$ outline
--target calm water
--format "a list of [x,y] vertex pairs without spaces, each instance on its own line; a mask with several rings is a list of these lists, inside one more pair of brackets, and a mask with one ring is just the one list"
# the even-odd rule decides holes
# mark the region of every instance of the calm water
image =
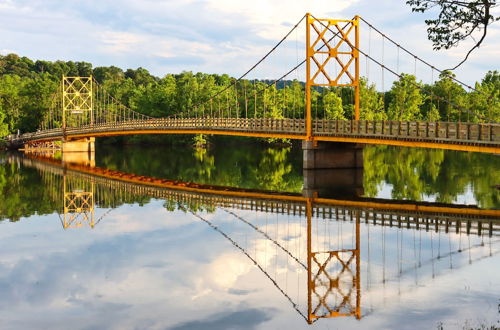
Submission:
[[[98,169],[0,153],[0,329],[9,329],[439,329],[456,329],[500,326],[500,220],[494,217],[443,214],[432,215],[400,210],[394,201],[406,201],[404,205],[418,204],[489,210],[500,209],[500,158],[481,154],[384,147],[364,148],[364,169],[360,171],[335,171],[324,175],[336,178],[326,196],[335,199],[318,202],[301,196],[304,182],[301,149],[246,145],[219,144],[207,150],[167,147],[98,147],[95,163]],[[397,209],[370,209],[365,202],[386,203]]]

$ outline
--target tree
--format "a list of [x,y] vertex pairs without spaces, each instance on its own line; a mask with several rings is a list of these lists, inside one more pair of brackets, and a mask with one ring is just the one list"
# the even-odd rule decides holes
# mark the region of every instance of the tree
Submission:
[[155,81],[155,77],[150,74],[149,71],[141,67],[140,66],[137,70],[129,69],[125,72],[125,78],[129,78],[133,80],[136,85],[146,85]]
[[425,116],[425,120],[431,122],[438,121],[440,120],[440,116],[439,111],[435,104],[431,104],[429,110]]
[[93,69],[93,74],[98,83],[102,83],[107,80],[118,81],[120,81],[124,79],[124,74],[123,70],[119,68],[114,66],[109,66],[111,67],[97,67]]
[[287,90],[287,108],[291,110],[291,116],[294,118],[304,118],[305,107],[304,88],[298,80],[294,79],[290,85]]
[[0,74],[10,74],[17,75],[21,77],[30,77],[34,74],[31,70],[34,64],[29,58],[25,57],[20,57],[15,54],[9,54],[4,56],[0,55]]
[[500,122],[500,74],[496,71],[489,71],[480,83],[476,83],[475,90],[467,95],[469,108],[477,115],[473,120],[483,121],[484,122],[489,121],[496,122]]
[[325,117],[328,119],[345,120],[343,107],[342,104],[342,99],[333,91],[328,90],[323,96],[323,105],[325,113]]
[[3,137],[8,135],[9,133],[9,131],[7,123],[4,122],[6,115],[4,114],[0,103],[0,137]]
[[402,74],[399,80],[394,82],[390,92],[391,96],[391,101],[388,108],[389,116],[390,120],[403,120],[407,121],[420,119],[420,107],[423,102],[423,98],[420,92],[415,76],[406,74]]
[[191,113],[194,109],[194,105],[198,104],[197,95],[198,97],[199,84],[197,79],[190,70],[189,72],[183,72],[179,75],[176,76],[177,82],[177,103],[178,109],[185,113]]
[[[466,111],[466,91],[457,83],[453,80],[454,74],[449,71],[444,71],[440,74],[438,82],[436,81],[432,89],[432,95],[436,97],[437,106],[441,119],[448,121],[459,121],[467,118],[470,113]],[[469,120],[473,120],[475,118],[469,118]]]
[[447,49],[457,46],[462,41],[472,36],[474,32],[483,30],[481,36],[476,42],[474,46],[469,50],[463,60],[450,70],[454,70],[466,61],[473,50],[479,47],[486,37],[488,26],[500,18],[492,15],[492,10],[496,4],[496,0],[407,0],[406,3],[411,6],[413,12],[417,12],[424,13],[432,9],[439,9],[438,18],[425,20],[427,27],[428,37],[433,43],[434,50]]
[[9,132],[14,132],[21,127],[19,125],[22,115],[22,107],[24,102],[21,91],[29,80],[27,79],[23,79],[17,75],[8,74],[0,76],[0,106],[2,109],[5,116],[4,122],[8,125]]
[[52,80],[49,74],[45,73],[39,75],[33,79],[30,79],[23,87],[20,94],[23,96],[23,102],[21,116],[19,124],[20,130],[24,132],[36,131],[40,126],[42,120],[48,112],[50,108],[53,95],[57,92],[58,84]]
[[376,89],[375,84],[368,85],[368,80],[363,77],[360,80],[360,120],[383,120],[387,119],[387,115],[384,110],[384,105],[383,96]]

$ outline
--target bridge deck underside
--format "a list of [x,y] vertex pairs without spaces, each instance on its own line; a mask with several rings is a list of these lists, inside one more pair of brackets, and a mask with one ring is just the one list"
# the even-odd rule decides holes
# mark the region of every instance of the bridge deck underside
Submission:
[[[437,122],[365,121],[342,121],[321,119],[312,121],[314,140],[328,141],[409,146],[500,153],[500,124],[488,124]],[[187,119],[157,119],[137,120],[115,123],[98,123],[77,128],[66,128],[65,133],[66,138],[75,138],[143,134],[208,134],[297,139],[306,139],[305,130],[305,119],[283,119],[261,118],[250,119],[242,118],[189,118]],[[63,132],[61,128],[54,129],[24,134],[12,142],[20,144],[41,141],[57,140],[63,138]]]

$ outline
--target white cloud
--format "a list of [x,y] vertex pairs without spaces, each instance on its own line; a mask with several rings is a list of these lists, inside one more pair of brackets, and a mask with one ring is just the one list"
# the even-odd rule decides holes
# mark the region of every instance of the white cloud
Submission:
[[[346,18],[358,13],[374,24],[385,33],[437,67],[444,68],[459,61],[465,53],[469,44],[464,44],[447,52],[434,52],[427,38],[422,15],[412,13],[407,5],[388,0],[376,1],[319,0],[307,1],[269,1],[265,0],[245,1],[217,0],[163,1],[140,1],[136,0],[116,1],[90,1],[76,5],[70,2],[28,0],[16,2],[0,1],[0,42],[3,47],[2,54],[13,50],[34,59],[88,61],[96,65],[116,65],[125,68],[142,66],[159,76],[186,70],[228,74],[238,76],[251,66],[277,42],[306,11],[318,17]],[[473,53],[469,61],[457,71],[457,76],[470,83],[480,79],[488,69],[497,69],[496,59],[500,54],[499,29],[492,26],[484,45]],[[282,74],[304,57],[303,44],[304,30],[301,26],[296,33],[290,37],[291,43],[283,46],[254,76],[261,78],[275,77]],[[422,70],[422,80],[428,80],[429,73]],[[300,42],[298,53],[295,47],[295,37]],[[366,27],[361,32],[362,37],[369,33]]]
[[102,33],[100,37],[103,44],[103,49],[108,52],[115,54],[126,53],[134,50],[141,41],[145,39],[145,37],[137,34],[122,32],[111,31],[107,31]]
[[290,24],[295,24],[307,11],[319,17],[327,17],[332,15],[332,13],[339,13],[351,5],[354,1],[339,0],[327,2],[323,0],[301,1],[283,1],[285,0],[273,1],[264,0],[248,1],[216,0],[206,0],[208,7],[213,9],[217,12],[228,14],[230,16],[225,19],[228,24],[234,24],[234,18],[238,18],[238,21],[245,20],[249,25],[259,27],[255,28],[257,35],[265,39],[278,40],[290,29]]

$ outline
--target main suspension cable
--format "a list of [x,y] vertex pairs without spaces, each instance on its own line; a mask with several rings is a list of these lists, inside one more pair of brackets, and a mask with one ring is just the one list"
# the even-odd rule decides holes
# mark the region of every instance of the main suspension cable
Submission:
[[[217,97],[219,95],[244,78],[259,65],[272,53],[287,39],[290,35],[302,22],[305,19],[306,15],[304,15],[276,45],[257,62],[249,69],[237,79],[235,79],[233,83],[228,85],[220,91],[210,97],[211,98]],[[198,103],[201,104],[205,103],[209,100]]]
[[[413,57],[417,60],[441,73],[445,72],[444,71],[437,68],[431,64],[419,57],[414,54],[390,38],[370,23],[360,16],[359,18],[366,24],[371,28],[373,29],[378,33],[397,47],[401,49],[408,54]],[[476,91],[473,87],[451,76],[450,77],[451,79],[456,82],[463,86],[473,90]]]

